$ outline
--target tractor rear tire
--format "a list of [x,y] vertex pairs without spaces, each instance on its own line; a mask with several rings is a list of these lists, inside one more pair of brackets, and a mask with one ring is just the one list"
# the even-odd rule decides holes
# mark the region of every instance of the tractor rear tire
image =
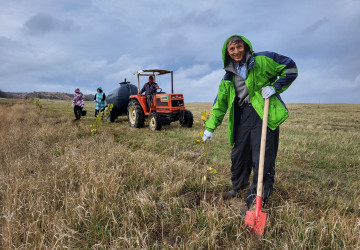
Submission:
[[159,114],[155,112],[151,112],[149,116],[149,126],[150,130],[154,131],[157,130],[161,130],[162,126],[162,123],[161,118]]
[[138,128],[142,128],[144,126],[145,116],[141,106],[138,102],[137,100],[130,100],[129,104],[128,105],[127,112],[128,120],[130,127]]
[[180,119],[180,124],[182,127],[186,127],[191,128],[193,124],[193,116],[191,111],[187,110],[185,110],[183,116],[184,116],[183,119]]

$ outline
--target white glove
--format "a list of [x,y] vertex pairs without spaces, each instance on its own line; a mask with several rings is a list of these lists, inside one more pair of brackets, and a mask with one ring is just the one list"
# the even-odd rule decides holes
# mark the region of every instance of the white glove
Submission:
[[275,90],[274,88],[270,86],[265,86],[267,87],[262,88],[262,93],[261,91],[262,96],[264,99],[268,99],[271,96],[275,94]]
[[205,143],[208,138],[210,141],[211,141],[213,137],[213,132],[212,132],[205,130],[203,134],[205,134],[203,136],[203,140]]
[[74,107],[74,103],[72,103],[72,107]]

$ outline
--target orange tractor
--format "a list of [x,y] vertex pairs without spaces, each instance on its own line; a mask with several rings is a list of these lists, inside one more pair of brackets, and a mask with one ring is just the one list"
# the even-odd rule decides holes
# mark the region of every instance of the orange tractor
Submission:
[[[145,119],[148,118],[150,131],[161,130],[162,125],[170,125],[171,122],[178,121],[182,127],[192,127],[193,123],[193,116],[191,112],[185,108],[183,95],[174,93],[173,86],[173,71],[154,69],[152,70],[143,70],[136,72],[138,83],[138,91],[137,95],[131,95],[129,98],[129,102],[127,110],[128,120],[131,127],[140,128],[144,126]],[[166,74],[171,74],[171,94],[167,94],[161,91],[163,90],[159,88],[153,96],[151,107],[147,109],[146,95],[140,94],[140,76],[153,76],[155,83],[156,81],[156,76],[164,75]]]

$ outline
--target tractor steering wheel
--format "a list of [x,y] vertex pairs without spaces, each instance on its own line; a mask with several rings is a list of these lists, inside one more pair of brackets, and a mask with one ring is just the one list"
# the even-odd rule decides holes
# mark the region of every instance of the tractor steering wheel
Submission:
[[162,93],[162,88],[158,88],[157,90],[156,88],[156,92],[157,94]]

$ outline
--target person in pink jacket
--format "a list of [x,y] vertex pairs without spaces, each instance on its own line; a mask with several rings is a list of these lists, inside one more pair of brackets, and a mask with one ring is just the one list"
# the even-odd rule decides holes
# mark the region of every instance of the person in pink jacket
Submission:
[[81,112],[84,106],[84,95],[81,93],[79,88],[76,88],[75,91],[74,98],[72,104],[73,109],[74,107],[74,112],[76,119],[76,120],[80,120],[81,114]]

